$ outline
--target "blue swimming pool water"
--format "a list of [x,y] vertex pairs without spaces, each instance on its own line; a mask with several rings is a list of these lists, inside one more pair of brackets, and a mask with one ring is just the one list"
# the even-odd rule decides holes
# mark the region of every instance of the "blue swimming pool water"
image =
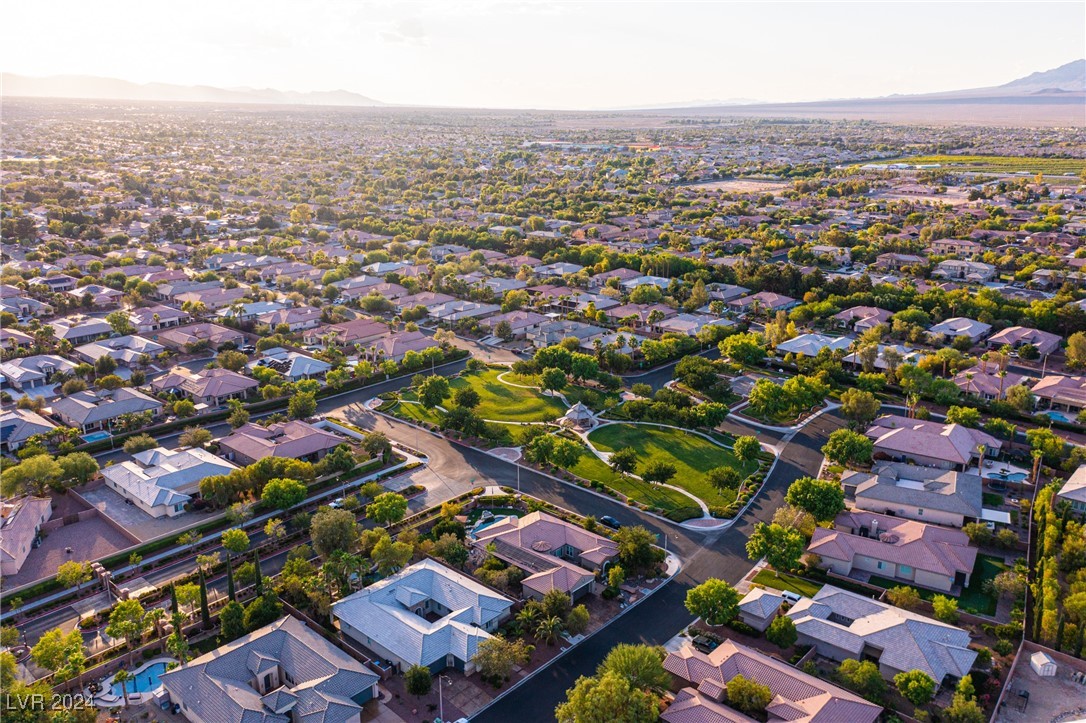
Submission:
[[1012,473],[988,473],[989,478],[1003,481],[1018,482],[1025,480],[1028,476],[1028,474],[1023,472],[1016,472]]
[[[150,665],[136,673],[131,680],[126,681],[125,686],[129,694],[151,692],[160,686],[159,678],[166,670],[167,662],[159,662]],[[114,683],[111,688],[116,696],[122,696],[122,691],[120,683]]]
[[1054,420],[1069,423],[1074,423],[1075,420],[1069,417],[1063,412],[1050,410],[1041,413],[1049,417]]
[[111,435],[107,432],[103,431],[99,431],[83,436],[82,439],[86,442],[90,443],[104,440],[109,439]]

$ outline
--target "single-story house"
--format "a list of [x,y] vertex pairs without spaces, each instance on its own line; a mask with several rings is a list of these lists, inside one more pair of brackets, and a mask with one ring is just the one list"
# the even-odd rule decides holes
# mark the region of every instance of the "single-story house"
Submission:
[[196,403],[202,403],[212,407],[220,406],[230,399],[243,399],[256,391],[259,385],[256,380],[226,369],[220,368],[209,369],[194,373],[182,367],[175,367],[173,371],[153,381],[150,387],[156,392],[172,392],[182,394]]
[[163,329],[151,337],[170,349],[187,352],[201,345],[205,345],[211,350],[217,350],[226,343],[241,347],[245,342],[245,335],[237,330],[219,325],[205,322],[172,328]]
[[153,358],[166,349],[163,345],[140,336],[126,335],[118,337],[107,338],[76,347],[73,352],[76,357],[93,365],[99,359],[106,356],[113,358],[120,367],[133,367]]
[[1002,449],[1004,442],[983,431],[957,424],[907,418],[899,415],[883,415],[874,421],[864,434],[874,441],[874,458],[905,462],[944,469],[964,470],[980,462],[982,457],[996,457]]
[[1014,372],[1006,372],[1001,376],[993,370],[989,371],[975,367],[959,371],[952,379],[953,383],[964,393],[973,395],[986,400],[1004,399],[1007,390],[1014,386],[1024,384],[1030,378]]
[[987,339],[986,346],[991,349],[998,349],[1007,344],[1015,349],[1027,344],[1034,346],[1042,357],[1046,356],[1059,350],[1063,338],[1059,335],[1031,328],[1018,326],[1013,326],[998,332]]
[[162,402],[134,389],[122,387],[114,390],[88,390],[60,398],[51,405],[52,412],[61,422],[78,429],[83,433],[110,428],[114,420],[123,415],[150,412],[152,419],[156,419],[161,416],[164,406]]
[[248,423],[236,429],[229,435],[220,439],[217,443],[227,459],[249,464],[265,457],[286,457],[308,461],[316,461],[345,441],[332,433],[298,420],[291,420],[266,426]]
[[0,414],[0,450],[7,452],[13,452],[19,449],[32,436],[45,433],[55,428],[54,424],[32,410],[26,409],[14,408]]
[[1081,465],[1076,469],[1064,483],[1057,494],[1057,500],[1065,500],[1070,503],[1072,510],[1080,514],[1086,513],[1086,465]]
[[33,546],[41,527],[52,515],[51,501],[47,498],[28,496],[19,499],[7,500],[0,503],[0,575],[7,576],[17,575]]
[[1086,376],[1068,376],[1051,374],[1042,378],[1035,383],[1031,390],[1041,407],[1068,412],[1074,415],[1086,408]]
[[851,497],[857,509],[959,528],[967,523],[982,518],[982,479],[976,474],[896,463],[880,464],[873,472],[848,472],[840,479],[846,495]]
[[784,602],[784,597],[778,593],[762,588],[753,588],[739,601],[739,617],[746,624],[760,631],[764,632],[776,617]]
[[841,327],[854,330],[861,333],[881,325],[888,325],[892,316],[892,312],[880,308],[868,306],[857,306],[841,311],[829,318]]
[[847,336],[843,337],[834,337],[817,333],[807,333],[777,344],[776,351],[777,355],[792,354],[798,356],[816,357],[824,348],[833,351],[845,351],[855,342],[855,338]]
[[184,512],[184,507],[198,491],[200,481],[207,477],[228,474],[239,467],[199,447],[175,450],[159,447],[134,454],[131,459],[103,468],[102,473],[107,486],[154,518],[178,516]]
[[975,344],[982,340],[990,333],[992,326],[986,323],[962,317],[953,317],[930,327],[927,331],[929,335],[943,335],[950,339],[964,336]]

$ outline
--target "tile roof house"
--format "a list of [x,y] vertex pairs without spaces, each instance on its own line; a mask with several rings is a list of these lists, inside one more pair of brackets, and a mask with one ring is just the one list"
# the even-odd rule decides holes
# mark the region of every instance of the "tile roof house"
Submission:
[[191,320],[191,316],[188,312],[162,305],[134,309],[128,312],[129,321],[138,333],[146,333],[179,326]]
[[968,337],[974,344],[980,341],[990,333],[992,326],[986,323],[962,317],[952,317],[932,326],[927,331],[929,335],[945,335],[949,340],[962,336]]
[[873,575],[943,592],[960,591],[968,586],[978,552],[977,548],[969,546],[969,537],[962,531],[886,515],[855,509],[837,515],[832,529],[817,526],[807,551],[820,556],[820,567],[847,577],[858,571],[860,578]]
[[998,455],[1003,445],[1002,441],[985,432],[955,424],[945,424],[934,421],[912,419],[896,415],[885,415],[875,420],[865,433],[874,443],[875,458],[906,462],[945,469],[957,469],[962,470],[980,461],[982,448],[985,456],[993,457]]
[[289,351],[280,347],[274,347],[261,352],[261,358],[247,364],[249,369],[262,366],[272,369],[291,381],[297,381],[303,379],[320,379],[333,368],[329,362],[299,352]]
[[874,723],[882,714],[882,707],[871,703],[857,695],[814,676],[809,675],[782,661],[730,640],[726,640],[710,653],[706,654],[694,649],[689,642],[677,651],[668,653],[663,666],[683,686],[669,707],[659,718],[667,723],[752,723],[757,720],[725,705],[728,683],[738,676],[769,687],[772,697],[766,711],[769,722],[789,721],[793,723]]
[[843,337],[837,337],[816,333],[807,333],[777,344],[776,349],[777,354],[792,354],[798,356],[816,357],[824,348],[833,351],[846,351],[855,342],[855,338],[847,336]]
[[340,346],[350,346],[356,344],[364,344],[375,341],[389,333],[388,324],[374,319],[364,318],[359,318],[336,324],[330,324],[306,331],[303,337],[308,344],[321,343],[326,339]]
[[761,587],[754,587],[739,601],[739,616],[743,622],[758,630],[764,632],[776,617],[784,601],[784,596]]
[[77,315],[51,321],[49,325],[53,328],[55,339],[64,339],[76,345],[88,342],[103,336],[107,336],[113,332],[112,326],[102,319],[85,317]]
[[321,324],[321,310],[310,306],[301,306],[274,310],[259,314],[255,317],[260,323],[267,324],[274,330],[280,325],[284,324],[293,332],[315,328]]
[[26,409],[13,408],[0,414],[0,450],[7,452],[13,452],[17,450],[32,436],[45,433],[55,428],[54,424],[32,410]]
[[982,481],[979,475],[968,473],[896,463],[880,464],[873,472],[848,472],[840,480],[847,495],[853,498],[855,507],[864,510],[961,528],[967,521],[973,521],[982,517]]
[[403,361],[405,356],[409,351],[419,353],[431,348],[439,348],[440,344],[433,339],[419,331],[402,331],[390,334],[364,345],[362,352],[365,357],[373,361],[384,360],[390,360],[398,363]]
[[50,500],[46,498],[26,496],[20,499],[10,500],[0,503],[0,575],[11,576],[18,573],[32,548],[41,526],[50,518],[52,510]]
[[131,367],[139,365],[144,358],[153,358],[165,349],[163,345],[140,336],[130,335],[108,338],[75,347],[73,351],[74,355],[81,360],[93,364],[100,358],[108,356],[114,359],[120,367]]
[[27,357],[17,357],[5,362],[0,362],[0,381],[4,386],[22,391],[26,391],[47,386],[53,375],[57,372],[72,372],[76,365],[67,359],[56,355],[36,355]]
[[520,518],[510,516],[479,531],[473,545],[479,549],[492,548],[492,554],[526,572],[528,576],[521,581],[526,594],[539,600],[552,589],[558,589],[570,595],[575,600],[590,592],[597,573],[602,571],[618,556],[618,547],[612,540],[542,512],[537,511]]
[[182,367],[175,367],[173,371],[153,381],[150,387],[157,392],[174,392],[183,394],[194,402],[215,406],[223,405],[229,399],[242,399],[256,390],[259,384],[256,380],[226,369],[220,368],[209,369],[194,373]]
[[1000,399],[1005,398],[1007,390],[1014,386],[1023,384],[1030,378],[1014,372],[1006,372],[1002,378],[994,371],[988,371],[974,367],[958,372],[952,379],[953,383],[964,393],[973,395],[988,400]]
[[450,667],[470,675],[475,669],[472,660],[480,642],[487,639],[509,616],[514,601],[470,577],[428,558],[332,604],[332,615],[339,623],[341,632],[371,651],[404,670],[413,665],[427,666],[434,674]]
[[223,344],[232,343],[236,345],[242,345],[245,341],[245,335],[236,330],[211,323],[196,323],[190,325],[166,329],[154,335],[153,339],[172,349],[183,351],[189,351],[199,345],[206,344],[211,350],[216,350]]
[[550,321],[549,317],[530,310],[517,310],[489,317],[480,321],[480,326],[489,330],[493,333],[502,321],[508,322],[514,339],[524,339],[530,330],[536,329],[541,325]]
[[1042,357],[1055,352],[1059,349],[1063,338],[1059,335],[1026,327],[1016,326],[1001,330],[987,339],[986,347],[996,349],[1008,344],[1015,349],[1027,344],[1033,345]]
[[150,412],[153,419],[159,417],[164,407],[162,402],[134,389],[122,387],[114,390],[89,390],[66,396],[55,401],[51,407],[53,414],[63,422],[84,432],[108,428],[114,419],[122,415]]
[[378,676],[297,619],[287,616],[161,675],[160,679],[172,702],[180,705],[182,714],[193,723],[357,723],[362,718],[362,706],[378,696]]
[[1081,514],[1086,512],[1086,465],[1081,465],[1076,469],[1064,483],[1056,496],[1058,500],[1065,500],[1069,502],[1073,511]]
[[314,462],[345,441],[336,435],[298,420],[289,421],[265,426],[248,423],[236,429],[229,435],[220,439],[218,443],[226,458],[248,464],[266,457],[286,457]]
[[1042,406],[1049,409],[1066,411],[1076,414],[1086,407],[1086,376],[1068,376],[1051,374],[1042,378],[1035,383],[1031,390],[1039,402],[1043,402]]
[[843,327],[853,329],[859,333],[881,325],[888,325],[892,316],[892,312],[880,308],[868,306],[857,306],[841,311],[830,318]]
[[102,474],[106,481],[106,485],[153,517],[176,517],[184,512],[184,507],[198,490],[200,481],[207,477],[227,474],[239,467],[201,448],[171,450],[160,447],[133,454],[131,459],[103,468]]
[[950,259],[938,263],[932,273],[933,276],[948,279],[956,279],[974,283],[981,283],[995,278],[998,270],[994,265],[975,261]]
[[797,300],[787,296],[770,292],[761,292],[727,302],[727,306],[734,310],[746,312],[757,310],[764,312],[775,312],[781,310],[787,310],[799,304]]
[[786,613],[795,623],[800,644],[815,646],[820,655],[839,661],[847,659],[875,659],[884,678],[891,679],[898,673],[919,670],[925,672],[938,684],[951,684],[970,672],[978,653],[969,649],[970,635],[963,629],[850,592],[826,585],[812,598],[803,598]]

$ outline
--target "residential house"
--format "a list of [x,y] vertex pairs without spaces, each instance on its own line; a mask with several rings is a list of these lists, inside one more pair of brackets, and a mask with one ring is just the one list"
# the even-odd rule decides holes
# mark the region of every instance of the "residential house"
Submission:
[[156,518],[180,516],[185,510],[185,506],[198,493],[200,481],[207,477],[228,474],[239,467],[199,447],[175,450],[159,447],[134,454],[131,459],[107,466],[101,470],[107,486],[149,515]]
[[35,412],[28,409],[12,408],[11,410],[0,413],[0,451],[11,453],[22,447],[27,440],[36,435],[46,433],[55,428],[54,424]]
[[427,558],[340,600],[332,605],[331,614],[339,624],[341,633],[402,670],[417,665],[428,667],[434,675],[451,667],[469,676],[476,669],[473,660],[481,641],[487,640],[510,615],[513,600],[485,586],[473,578]]
[[660,334],[669,333],[676,333],[688,336],[696,336],[709,327],[718,327],[729,328],[735,326],[735,322],[711,315],[698,313],[679,313],[656,322],[652,327],[653,331]]
[[574,337],[583,345],[606,333],[606,329],[581,322],[564,319],[557,319],[541,324],[537,328],[526,331],[526,338],[536,349],[560,343],[565,338]]
[[248,288],[240,286],[229,290],[218,285],[209,288],[198,290],[190,290],[176,294],[172,297],[175,303],[197,305],[202,304],[204,308],[210,311],[216,311],[244,302],[249,292]]
[[865,306],[855,306],[840,312],[831,317],[832,321],[840,327],[853,330],[858,334],[883,325],[889,325],[892,316],[892,312],[875,307]]
[[5,362],[0,362],[0,386],[24,392],[30,392],[35,389],[45,392],[52,393],[53,389],[42,389],[49,385],[52,378],[57,372],[70,373],[77,366],[67,359],[56,355],[36,355],[27,357],[17,357]]
[[294,332],[316,328],[321,324],[321,310],[310,306],[301,306],[273,310],[258,314],[255,319],[262,324],[266,324],[274,330],[281,325],[286,325],[290,332]]
[[934,325],[927,330],[929,335],[942,335],[952,340],[961,337],[965,337],[975,344],[981,341],[991,332],[992,326],[986,323],[962,317],[953,317]]
[[549,591],[557,589],[577,600],[592,591],[594,581],[618,555],[618,547],[613,541],[553,516],[538,511],[519,518],[510,516],[477,532],[473,545],[524,571],[527,575],[521,582],[525,595],[541,600]]
[[82,344],[113,333],[111,325],[102,319],[92,318],[77,315],[51,321],[49,324],[54,331],[54,338],[67,340],[74,345]]
[[137,333],[147,333],[154,332],[169,328],[178,327],[190,321],[192,316],[187,312],[172,307],[160,305],[134,309],[128,312],[128,319]]
[[971,257],[981,253],[985,250],[985,246],[977,241],[968,239],[961,239],[943,238],[931,242],[930,247],[933,253],[939,255],[957,255]]
[[846,351],[856,340],[852,337],[834,337],[817,333],[807,333],[777,344],[776,351],[777,355],[792,354],[798,356],[816,357],[824,349],[828,349],[832,352],[837,351]]
[[181,712],[190,723],[356,723],[367,719],[362,706],[378,697],[378,675],[295,618],[287,616],[162,674],[160,680],[171,702],[181,706]]
[[227,459],[249,464],[266,457],[282,457],[314,462],[322,458],[330,451],[344,442],[341,437],[297,419],[265,426],[248,423],[236,429],[229,435],[220,439],[217,444]]
[[99,359],[105,356],[113,358],[119,367],[135,367],[159,354],[166,349],[163,345],[139,336],[127,335],[108,338],[75,347],[72,352],[77,358],[93,365]]
[[1071,415],[1076,415],[1086,408],[1086,376],[1068,376],[1051,374],[1042,378],[1035,383],[1031,390],[1038,401],[1038,407],[1065,412]]
[[197,404],[202,404],[212,407],[221,406],[231,399],[243,399],[257,390],[259,384],[256,380],[223,368],[215,368],[193,373],[183,367],[175,367],[171,372],[153,381],[151,387],[156,392],[170,392],[184,395]]
[[16,499],[0,501],[0,575],[5,577],[17,575],[34,545],[42,526],[50,517],[52,512],[51,501],[47,498],[26,496]]
[[1004,399],[1007,390],[1014,386],[1025,384],[1030,378],[1014,372],[1004,372],[1002,377],[998,371],[974,367],[958,372],[952,379],[955,385],[964,393],[973,395],[986,400]]
[[1058,501],[1066,501],[1070,504],[1073,511],[1080,514],[1086,513],[1086,465],[1080,465],[1063,484],[1056,496]]
[[981,478],[976,474],[896,463],[880,464],[871,472],[846,472],[841,479],[846,495],[852,499],[854,507],[861,510],[960,528],[965,524],[982,518],[983,507]]
[[891,271],[899,271],[910,267],[919,266],[924,266],[927,260],[917,255],[891,252],[878,255],[876,259],[875,265],[879,268]]
[[746,624],[764,633],[777,616],[784,602],[784,598],[781,594],[759,587],[754,587],[739,601],[739,617]]
[[54,314],[54,306],[33,298],[22,295],[17,288],[4,285],[0,291],[0,311],[14,314],[19,320],[24,321],[37,317],[45,317]]
[[609,322],[617,326],[624,325],[636,329],[651,326],[665,319],[673,317],[677,314],[676,310],[663,304],[642,304],[630,303],[607,309],[603,311]]
[[48,293],[62,293],[70,291],[77,288],[78,279],[66,274],[56,274],[54,275],[34,278],[28,281],[27,285],[33,287],[39,287],[33,291]]
[[800,304],[797,300],[781,294],[764,291],[727,302],[727,307],[738,312],[771,313],[788,310]]
[[326,339],[341,347],[347,347],[357,344],[368,344],[388,334],[389,328],[387,324],[381,321],[367,318],[359,318],[336,324],[330,324],[306,331],[302,336],[308,344],[323,343]]
[[60,398],[51,404],[52,412],[60,421],[85,433],[97,430],[111,429],[114,420],[123,415],[149,413],[152,419],[160,418],[164,406],[162,402],[134,389],[122,387],[114,390],[88,390]]
[[262,352],[259,359],[246,365],[250,369],[260,366],[269,368],[277,372],[290,381],[297,381],[303,379],[321,379],[333,368],[330,363],[299,352],[289,351],[280,347],[273,347]]
[[33,336],[14,329],[6,328],[0,328],[0,349],[7,351],[12,351],[20,349],[28,349],[34,345],[35,341]]
[[419,331],[402,331],[389,334],[365,345],[362,351],[363,356],[369,360],[375,362],[388,360],[398,363],[402,362],[408,352],[421,353],[432,348],[440,348],[440,344],[433,339]]
[[533,269],[533,273],[541,278],[552,277],[561,277],[571,274],[575,274],[583,270],[585,267],[578,264],[563,262],[557,262],[555,263],[541,265]]
[[1059,335],[1026,327],[1016,326],[1004,329],[989,337],[986,342],[986,346],[991,349],[999,349],[1007,344],[1016,350],[1025,345],[1031,345],[1035,347],[1042,358],[1059,350],[1063,338]]
[[[890,680],[897,674],[917,670],[924,672],[939,685],[952,685],[970,672],[978,654],[969,648],[971,640],[968,632],[960,628],[850,592],[826,584],[813,598],[803,598],[786,613],[795,623],[799,644],[814,646],[820,655],[837,661],[871,659],[875,660],[883,677]],[[851,720],[846,717],[833,720]]]
[[[894,345],[876,344],[876,357],[873,362],[873,368],[882,371],[886,371],[906,363],[914,363],[923,355],[918,351],[902,345]],[[863,355],[857,350],[843,357],[842,362],[857,368],[864,368]]]
[[97,284],[91,284],[68,291],[66,295],[80,303],[84,303],[89,296],[93,306],[100,309],[117,307],[125,294],[121,291]]
[[818,259],[827,258],[831,264],[843,264],[851,262],[851,252],[849,248],[821,244],[817,244],[810,247],[810,252]]
[[969,585],[978,552],[977,548],[969,546],[969,536],[959,530],[877,513],[854,509],[837,515],[832,529],[817,526],[807,551],[819,556],[819,566],[842,576],[855,576],[865,583],[870,575],[938,591],[958,595]]
[[952,259],[948,259],[937,264],[933,270],[932,275],[940,278],[962,280],[974,283],[981,283],[994,279],[998,272],[994,265],[976,261]]
[[245,335],[237,330],[207,322],[166,329],[154,335],[153,339],[161,343],[168,348],[189,353],[200,347],[205,347],[214,351],[227,344],[232,344],[236,347],[245,344]]
[[668,653],[663,667],[674,676],[677,686],[682,686],[669,706],[659,717],[666,723],[753,723],[759,719],[752,718],[726,705],[728,683],[739,676],[768,687],[772,697],[764,713],[770,723],[875,723],[882,715],[882,707],[867,701],[855,694],[802,671],[786,662],[727,639],[709,653],[702,653],[687,642],[679,650]]
[[525,339],[530,331],[536,331],[541,325],[550,321],[549,317],[530,310],[517,310],[489,317],[480,321],[480,325],[491,333],[496,333],[497,326],[503,322],[508,322],[513,339]]

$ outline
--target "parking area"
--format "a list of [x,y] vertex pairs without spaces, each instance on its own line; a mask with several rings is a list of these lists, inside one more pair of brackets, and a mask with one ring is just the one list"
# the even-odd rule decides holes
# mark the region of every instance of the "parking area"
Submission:
[[113,490],[103,485],[92,489],[81,491],[82,496],[87,502],[140,540],[145,541],[173,532],[203,521],[211,516],[212,512],[189,512],[175,518],[153,518],[134,505],[127,504],[124,498]]

